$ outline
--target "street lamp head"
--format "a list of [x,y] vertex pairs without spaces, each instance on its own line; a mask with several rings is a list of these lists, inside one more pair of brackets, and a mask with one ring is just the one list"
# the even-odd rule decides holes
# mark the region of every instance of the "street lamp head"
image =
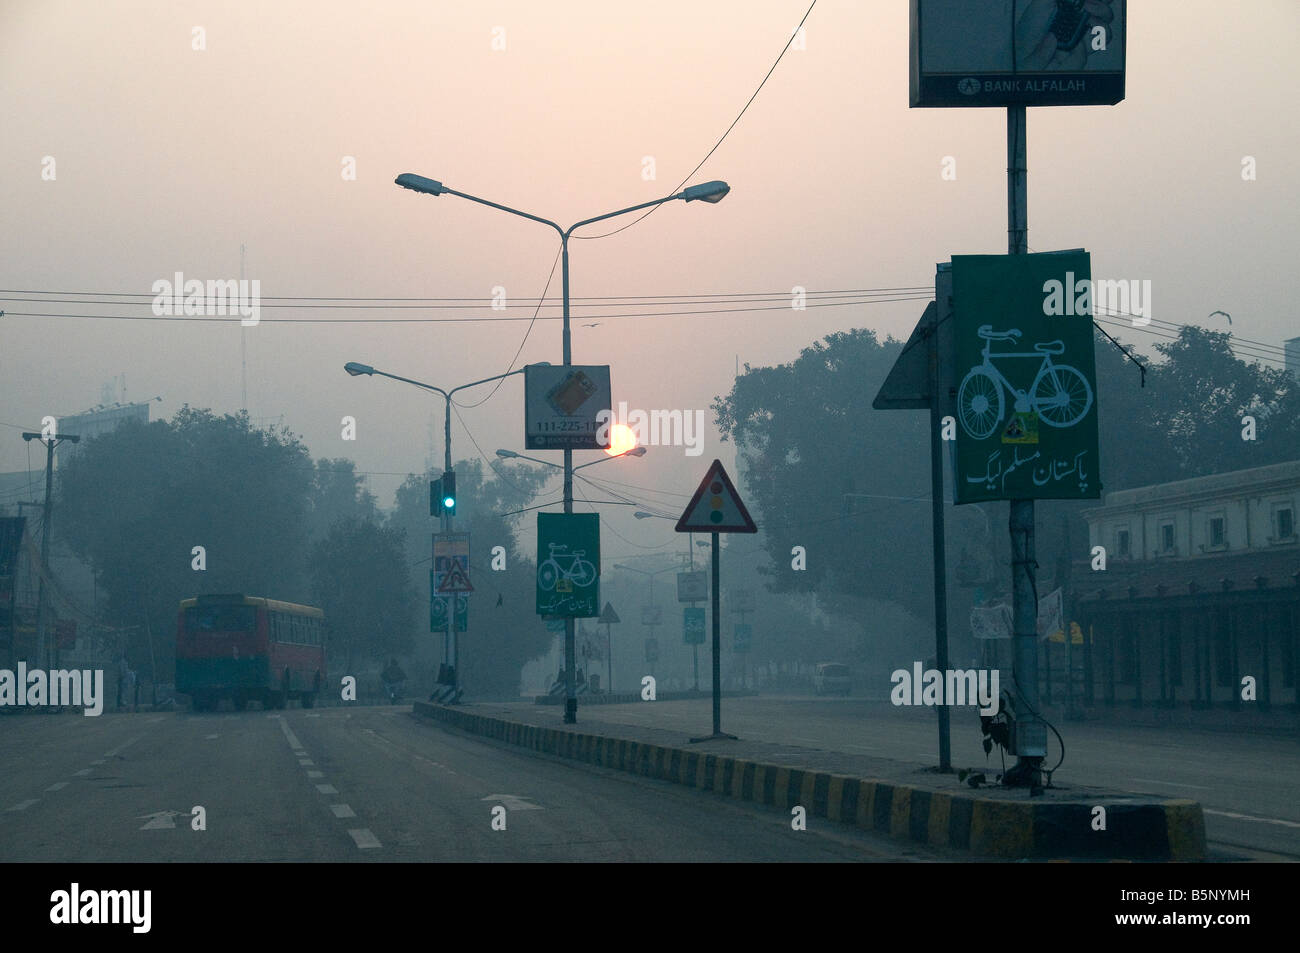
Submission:
[[440,196],[446,190],[441,182],[411,173],[404,173],[395,178],[395,184],[410,190],[436,196]]
[[355,362],[347,362],[344,368],[347,373],[352,376],[373,375],[375,371],[371,366]]
[[627,452],[627,455],[639,457],[644,456],[646,452],[646,446],[638,446]]
[[655,514],[650,513],[642,511],[637,511],[633,514],[636,519],[655,518]]
[[729,185],[725,182],[715,180],[686,188],[681,194],[686,202],[701,200],[713,204],[720,202],[730,191]]
[[518,457],[520,455],[516,452],[504,449],[496,449],[495,454],[499,457],[509,459]]

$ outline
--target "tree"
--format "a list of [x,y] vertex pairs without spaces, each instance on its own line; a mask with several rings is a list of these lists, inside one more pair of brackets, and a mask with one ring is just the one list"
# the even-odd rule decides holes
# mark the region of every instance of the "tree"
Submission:
[[405,531],[353,516],[337,520],[311,550],[309,565],[314,602],[325,611],[329,651],[347,674],[355,674],[362,659],[375,660],[409,653],[414,642],[416,601],[407,563]]
[[354,518],[371,521],[378,519],[377,502],[373,494],[364,488],[363,477],[357,474],[355,461],[344,458],[331,459],[323,458],[315,463],[311,504],[311,534],[313,539],[320,539],[329,529],[332,524],[341,519]]
[[241,592],[303,602],[307,594],[304,560],[312,482],[310,456],[296,436],[280,429],[254,429],[246,414],[222,416],[185,406],[170,421],[132,422],[86,443],[58,469],[58,530],[76,554],[92,566],[98,585],[107,597],[103,615],[110,625],[140,627],[140,639],[129,648],[134,659],[155,658],[157,678],[166,677],[172,670],[175,620],[180,600],[202,593]]
[[[773,591],[841,591],[901,600],[919,614],[931,603],[928,591],[914,585],[915,567],[928,564],[930,540],[924,525],[928,484],[927,418],[921,413],[875,412],[870,404],[903,345],[892,338],[880,343],[872,330],[860,329],[833,334],[805,348],[793,363],[771,368],[747,368],[727,397],[714,399],[715,418],[723,439],[736,441],[744,494],[752,503],[769,557],[768,584]],[[792,569],[792,548],[801,545],[808,555],[806,571]]]
[[[1163,440],[1157,464],[1161,480],[1172,480],[1231,471],[1294,459],[1300,454],[1300,383],[1288,372],[1241,360],[1232,352],[1230,334],[1188,326],[1181,329],[1176,340],[1155,345],[1165,360],[1154,366],[1150,379],[1152,394],[1148,412],[1148,434]],[[1256,433],[1255,440],[1243,439],[1243,418],[1254,417]]]

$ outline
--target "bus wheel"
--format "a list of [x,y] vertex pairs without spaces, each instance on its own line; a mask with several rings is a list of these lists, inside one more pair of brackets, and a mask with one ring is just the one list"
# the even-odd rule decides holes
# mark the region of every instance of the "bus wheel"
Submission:
[[248,700],[244,692],[238,691],[232,694],[232,706],[235,711],[242,711],[246,709]]
[[302,708],[309,709],[314,706],[315,694],[314,692],[302,692],[300,695],[300,704]]

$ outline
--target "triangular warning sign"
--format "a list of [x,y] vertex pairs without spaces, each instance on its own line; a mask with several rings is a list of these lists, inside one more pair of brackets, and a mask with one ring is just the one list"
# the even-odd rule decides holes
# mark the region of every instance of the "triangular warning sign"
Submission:
[[715,459],[709,470],[679,519],[675,528],[677,532],[726,532],[757,533],[757,528],[720,461]]
[[935,324],[936,314],[936,302],[930,302],[887,376],[872,404],[874,409],[926,409],[930,407],[931,391],[928,342],[926,338]]
[[615,623],[620,623],[620,618],[611,603],[607,601],[599,617],[598,621],[602,623],[614,624]]
[[462,567],[457,563],[453,562],[444,579],[438,587],[438,591],[443,593],[458,592],[472,592],[474,589]]

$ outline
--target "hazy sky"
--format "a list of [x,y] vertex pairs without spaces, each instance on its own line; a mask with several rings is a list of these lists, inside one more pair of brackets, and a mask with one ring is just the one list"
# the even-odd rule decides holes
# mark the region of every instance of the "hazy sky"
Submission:
[[[808,0],[631,3],[585,2],[33,2],[0,2],[0,208],[0,309],[85,314],[149,314],[148,307],[15,303],[11,291],[148,293],[160,277],[237,278],[241,242],[263,295],[480,298],[472,311],[267,310],[247,333],[248,407],[254,418],[283,418],[317,456],[353,456],[385,506],[404,472],[423,470],[433,412],[440,460],[442,403],[398,382],[344,375],[349,359],[446,387],[505,371],[529,324],[515,300],[540,295],[559,245],[551,229],[453,197],[426,197],[395,187],[393,177],[407,170],[565,224],[670,193],[715,143],[762,79],[808,6]],[[789,51],[748,112],[692,181],[727,180],[733,191],[720,205],[672,203],[618,236],[571,245],[574,296],[810,291],[927,285],[950,254],[1005,252],[1005,112],[997,109],[908,109],[908,4],[903,0],[820,1],[807,21],[806,49]],[[1087,247],[1096,277],[1151,279],[1155,318],[1223,327],[1210,311],[1229,311],[1237,335],[1275,344],[1300,332],[1293,296],[1300,221],[1295,48],[1300,29],[1298,0],[1132,0],[1129,12],[1127,100],[1118,106],[1029,111],[1029,245],[1035,250]],[[240,407],[240,325],[10,316],[0,319],[0,471],[27,467],[20,429],[98,404],[102,382],[125,373],[128,400],[161,395],[155,418],[188,404],[227,413]],[[783,363],[828,332],[862,326],[905,337],[924,306],[905,304],[664,317],[574,319],[574,361],[611,364],[614,401],[645,409],[703,409],[731,387],[735,365]],[[710,425],[701,458],[667,447],[585,472],[665,492],[632,496],[677,509],[715,455],[732,462]],[[514,377],[483,406],[461,411],[481,449],[522,448],[522,377]],[[668,522],[635,520],[621,507],[605,509],[612,528],[643,546],[677,546]],[[559,320],[538,321],[519,361],[561,361]],[[276,324],[282,318],[484,317],[483,323]],[[459,421],[452,424],[456,458],[476,452]],[[616,558],[639,550],[610,535],[605,553]],[[342,416],[358,418],[358,440],[340,440]],[[506,288],[508,312],[487,307],[494,286]],[[1242,181],[1242,158],[1256,157],[1257,181]],[[944,156],[956,158],[956,181],[940,178]],[[356,181],[342,177],[344,156],[356,157]],[[654,156],[656,179],[643,178],[643,157]],[[199,26],[207,49],[192,49]],[[53,156],[56,179],[41,178]]]

